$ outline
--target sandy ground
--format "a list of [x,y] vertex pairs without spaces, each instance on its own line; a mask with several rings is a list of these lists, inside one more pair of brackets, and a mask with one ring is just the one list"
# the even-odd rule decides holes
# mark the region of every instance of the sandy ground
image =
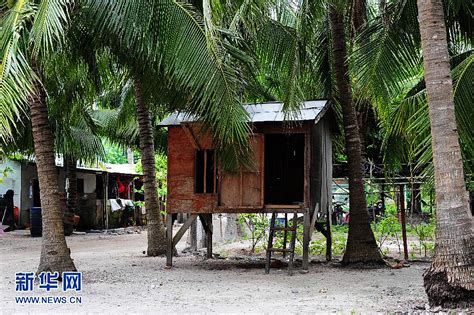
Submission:
[[[412,311],[418,306],[423,306],[427,301],[422,285],[422,274],[428,263],[412,263],[410,267],[400,269],[358,270],[344,269],[328,264],[312,263],[307,274],[300,273],[298,267],[294,276],[288,277],[286,267],[272,269],[270,275],[265,275],[263,262],[259,260],[225,260],[221,259],[205,260],[198,256],[189,255],[174,258],[175,266],[171,269],[164,269],[165,257],[147,257],[142,253],[146,248],[146,231],[139,234],[111,235],[99,234],[74,235],[67,238],[77,268],[83,272],[83,289],[81,293],[70,293],[66,295],[81,295],[82,304],[60,304],[24,305],[15,303],[15,296],[22,295],[46,296],[66,294],[61,292],[47,293],[37,289],[32,293],[15,293],[15,272],[36,270],[39,261],[40,239],[28,237],[27,231],[18,231],[0,236],[0,277],[0,313],[6,314],[32,312],[77,313],[91,312],[96,313],[143,313],[147,312],[172,313],[206,312],[233,313],[364,313]],[[178,250],[184,249],[185,243],[180,242]],[[216,253],[220,249],[216,243]]]

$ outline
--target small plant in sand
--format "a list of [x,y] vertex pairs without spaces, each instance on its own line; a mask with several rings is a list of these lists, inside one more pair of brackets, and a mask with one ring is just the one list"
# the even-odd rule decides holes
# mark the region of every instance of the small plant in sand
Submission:
[[411,226],[413,231],[416,235],[418,239],[419,245],[417,246],[419,250],[419,254],[422,255],[422,248],[424,252],[424,257],[426,257],[428,253],[432,252],[434,249],[434,240],[436,224],[434,217],[427,223],[422,223]]
[[268,228],[269,224],[268,219],[266,215],[262,213],[248,213],[244,214],[240,214],[238,220],[239,223],[247,227],[250,232],[251,247],[251,251],[253,254],[258,243],[266,238],[266,232]]
[[398,247],[400,254],[401,252],[401,244],[400,240],[401,230],[401,226],[399,222],[397,217],[392,215],[387,215],[387,216],[379,218],[378,222],[374,222],[372,225],[372,228],[376,237],[379,247],[384,253],[384,245],[391,241],[395,241]]

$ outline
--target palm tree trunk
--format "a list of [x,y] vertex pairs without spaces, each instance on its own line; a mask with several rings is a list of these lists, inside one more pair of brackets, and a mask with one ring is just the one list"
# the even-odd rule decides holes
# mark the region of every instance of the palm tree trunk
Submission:
[[469,209],[469,200],[465,185],[462,159],[455,116],[453,91],[448,52],[442,0],[417,0],[419,18],[426,86],[431,126],[433,159],[435,174],[436,206],[437,224],[435,254],[434,259],[429,269],[424,273],[424,285],[431,305],[449,306],[462,302],[474,302],[474,238],[473,219]]
[[353,0],[352,3],[352,15],[351,19],[352,23],[352,36],[350,37],[355,37],[358,33],[365,22],[366,18],[366,10],[367,3],[366,5],[366,0]]
[[142,98],[141,80],[136,77],[134,81],[136,106],[139,127],[141,157],[144,179],[144,183],[145,203],[147,215],[147,227],[148,243],[147,256],[154,256],[161,255],[166,253],[166,235],[164,227],[162,223],[159,206],[159,201],[157,191],[155,161],[154,139],[150,113],[147,105]]
[[77,162],[74,158],[69,157],[65,158],[66,169],[67,169],[66,175],[69,183],[67,189],[66,212],[64,215],[64,219],[65,223],[64,226],[65,230],[65,234],[68,235],[72,234],[73,230],[74,215],[76,211],[77,205]]
[[342,106],[346,148],[346,152],[348,160],[350,211],[349,230],[346,250],[343,257],[343,264],[358,263],[378,263],[382,262],[381,254],[376,243],[374,235],[371,229],[367,208],[362,173],[362,166],[361,147],[356,113],[349,84],[348,69],[346,61],[346,50],[343,15],[332,8],[330,15],[331,19],[333,54],[333,65],[337,88],[339,92],[339,100]]
[[[36,81],[36,95],[32,95],[30,99],[30,110],[37,169],[40,189],[40,194],[42,209],[42,224],[43,230],[40,263],[38,269],[38,273],[45,271],[59,272],[60,274],[64,271],[75,271],[76,269],[70,254],[70,250],[67,246],[64,234],[63,223],[63,217],[60,205],[58,182],[58,176],[55,161],[55,155],[53,137],[49,123],[45,97],[45,92],[40,82]],[[36,71],[36,64],[33,60],[32,67]],[[39,71],[36,72],[39,77]]]

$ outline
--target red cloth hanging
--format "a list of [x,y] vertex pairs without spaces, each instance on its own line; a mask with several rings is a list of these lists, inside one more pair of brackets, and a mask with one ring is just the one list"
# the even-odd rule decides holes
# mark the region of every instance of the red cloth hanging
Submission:
[[116,178],[118,188],[118,192],[119,194],[122,193],[125,189],[124,185],[121,182],[118,176]]

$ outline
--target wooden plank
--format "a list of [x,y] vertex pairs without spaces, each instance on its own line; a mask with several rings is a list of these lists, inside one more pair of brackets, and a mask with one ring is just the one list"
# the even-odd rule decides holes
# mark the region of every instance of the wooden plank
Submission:
[[240,205],[239,190],[240,192],[240,175],[226,172],[222,172],[223,174],[220,181],[220,191],[221,189],[220,198],[220,205],[223,207],[234,208]]
[[191,214],[181,227],[173,238],[173,246],[176,246],[179,241],[182,237],[186,231],[192,224],[196,219],[198,215],[196,214]]
[[215,194],[211,194],[207,193],[209,194],[194,194],[192,197],[192,205],[189,209],[190,214],[191,213],[211,213],[217,206],[217,195]]
[[193,205],[192,201],[194,193],[195,153],[195,149],[190,143],[189,139],[186,135],[183,126],[177,127],[170,127],[168,131],[168,158],[167,187],[168,191],[167,198],[167,213],[191,213]]
[[190,206],[191,205],[189,210],[185,210],[187,209],[177,211],[175,208],[167,212],[170,213],[197,213],[201,214],[212,213],[271,213],[276,210],[280,213],[295,213],[293,212],[301,213],[305,213],[309,210],[306,208],[278,208],[247,206],[232,207],[220,206],[213,207],[211,208],[203,207],[199,209],[192,209],[193,204],[191,200]]
[[253,135],[251,142],[252,144],[253,153],[255,164],[252,169],[247,169],[243,170],[242,175],[242,201],[241,205],[248,206],[262,206],[264,201],[263,197],[264,191],[264,187],[262,170],[264,161],[263,160],[264,149],[263,145],[264,139],[264,135],[258,134],[260,135]]
[[260,175],[255,174],[257,173],[242,172],[242,182],[245,189],[242,190],[242,201],[241,206],[261,206],[261,198],[262,194],[261,183]]
[[214,143],[213,138],[209,130],[203,130],[202,125],[201,123],[188,123],[190,129],[197,140],[201,149],[203,150],[206,149],[214,149],[215,147]]
[[183,123],[182,126],[184,131],[186,135],[189,139],[195,150],[202,150],[201,146],[200,146],[198,141],[189,124],[185,123]]
[[261,134],[255,134],[251,136],[250,143],[252,147],[253,154],[251,159],[254,164],[249,168],[242,169],[235,173],[224,172],[220,183],[220,205],[229,208],[236,208],[244,206],[261,207],[263,204],[263,185],[264,185],[262,172],[263,168],[263,152],[264,148],[263,143],[264,136]]
[[305,207],[302,205],[282,205],[272,204],[269,204],[265,205],[265,208],[274,209],[297,209]]

